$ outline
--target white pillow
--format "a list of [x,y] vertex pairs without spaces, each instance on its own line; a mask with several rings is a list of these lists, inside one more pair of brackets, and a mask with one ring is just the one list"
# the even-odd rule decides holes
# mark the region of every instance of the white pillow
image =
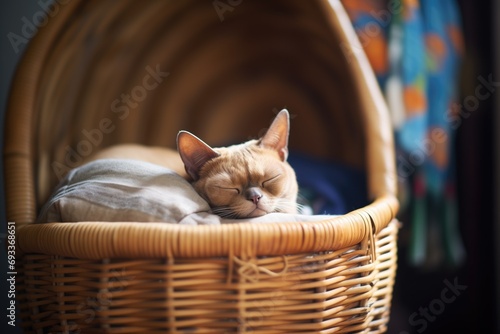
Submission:
[[114,159],[97,160],[70,171],[59,185],[55,192],[42,209],[37,222],[70,222],[101,221],[111,222],[116,221],[127,222],[162,222],[193,225],[202,225],[228,223],[251,222],[265,223],[280,222],[312,221],[330,218],[333,216],[315,216],[274,213],[255,218],[245,219],[224,219],[210,212],[210,208],[207,202],[202,198],[186,180],[171,170],[160,166],[136,160]]

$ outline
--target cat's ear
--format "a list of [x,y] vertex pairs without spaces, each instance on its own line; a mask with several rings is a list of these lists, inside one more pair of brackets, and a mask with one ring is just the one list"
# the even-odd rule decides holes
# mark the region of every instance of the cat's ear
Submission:
[[290,124],[289,119],[289,114],[287,110],[283,108],[277,115],[273,121],[271,125],[264,136],[260,139],[259,144],[260,146],[276,150],[278,153],[282,161],[286,161],[288,156],[288,141]]
[[194,135],[186,131],[180,131],[177,136],[177,148],[186,170],[189,176],[195,181],[199,179],[199,173],[204,164],[208,161],[220,155],[203,141]]

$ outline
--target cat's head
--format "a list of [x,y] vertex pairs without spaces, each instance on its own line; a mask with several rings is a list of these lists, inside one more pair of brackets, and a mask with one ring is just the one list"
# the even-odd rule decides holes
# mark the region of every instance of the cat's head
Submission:
[[188,132],[182,131],[178,134],[177,141],[178,150],[181,158],[196,190],[210,205],[214,213],[223,217],[236,218],[255,217],[274,212],[296,213],[298,187],[294,171],[287,162],[288,151],[289,115],[286,110],[282,110],[276,117],[263,137],[240,144],[227,147],[212,148],[200,139]]

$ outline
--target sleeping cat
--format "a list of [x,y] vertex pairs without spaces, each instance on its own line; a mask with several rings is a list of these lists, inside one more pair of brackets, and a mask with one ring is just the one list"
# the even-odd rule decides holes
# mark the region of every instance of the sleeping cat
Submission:
[[189,132],[181,131],[177,137],[178,151],[194,188],[210,205],[214,213],[224,217],[237,218],[260,216],[272,212],[296,213],[296,203],[298,187],[294,171],[286,161],[288,153],[287,149],[289,126],[289,118],[287,110],[283,110],[277,116],[264,136],[257,140],[251,140],[238,145],[213,149]]
[[162,165],[175,171],[191,182],[194,188],[209,204],[214,214],[227,218],[236,218],[257,217],[273,212],[297,213],[297,199],[298,187],[294,171],[287,162],[288,151],[289,115],[287,110],[282,110],[275,118],[267,132],[259,139],[251,140],[244,143],[227,147],[212,148],[192,134],[186,131],[179,132],[177,139],[177,152],[164,148],[150,148],[138,145],[121,145],[106,149],[98,153],[92,160],[103,158],[132,158]]

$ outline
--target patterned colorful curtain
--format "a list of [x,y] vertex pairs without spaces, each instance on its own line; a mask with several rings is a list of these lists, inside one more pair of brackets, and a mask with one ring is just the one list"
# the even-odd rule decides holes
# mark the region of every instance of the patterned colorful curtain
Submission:
[[391,113],[397,150],[397,170],[400,187],[399,196],[402,203],[402,211],[409,217],[410,229],[409,259],[412,264],[420,266],[436,266],[444,263],[456,266],[463,262],[465,254],[458,226],[457,201],[455,182],[455,167],[453,145],[454,138],[453,113],[457,112],[456,107],[460,63],[463,52],[463,44],[460,14],[455,0],[342,0],[343,4],[350,17],[365,52],[371,63],[387,101]]

